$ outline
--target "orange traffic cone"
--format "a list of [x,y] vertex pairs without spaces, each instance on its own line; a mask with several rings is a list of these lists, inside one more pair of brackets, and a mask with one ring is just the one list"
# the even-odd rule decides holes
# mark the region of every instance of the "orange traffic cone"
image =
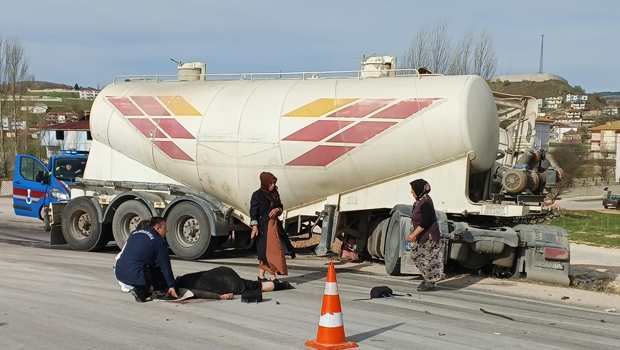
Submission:
[[312,341],[307,341],[305,345],[316,349],[325,350],[331,350],[353,348],[359,346],[354,342],[346,341],[343,323],[343,318],[339,296],[334,264],[330,261],[327,277],[318,330],[317,339]]

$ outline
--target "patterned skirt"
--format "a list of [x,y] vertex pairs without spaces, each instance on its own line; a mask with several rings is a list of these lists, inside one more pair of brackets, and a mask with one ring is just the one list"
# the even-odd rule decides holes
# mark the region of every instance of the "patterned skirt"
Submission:
[[425,243],[421,245],[416,242],[411,243],[411,256],[416,266],[421,272],[423,277],[426,282],[435,283],[442,279],[444,270],[443,257],[443,243],[434,241],[433,239],[429,238]]

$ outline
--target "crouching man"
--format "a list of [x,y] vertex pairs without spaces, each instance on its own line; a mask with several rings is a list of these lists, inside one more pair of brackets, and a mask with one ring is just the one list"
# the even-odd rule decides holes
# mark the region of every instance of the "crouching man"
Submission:
[[145,302],[151,295],[151,291],[166,290],[167,294],[178,299],[175,289],[175,281],[170,262],[167,243],[165,239],[167,228],[165,219],[158,217],[153,217],[149,222],[147,228],[137,230],[132,232],[117,259],[115,266],[115,275],[123,290],[130,290],[137,302]]
[[242,279],[232,268],[222,266],[210,270],[193,273],[181,276],[176,279],[176,287],[179,289],[184,288],[190,290],[196,298],[228,300],[233,299],[233,294],[240,294],[245,291],[259,291],[264,292],[284,290],[294,288],[288,281],[264,282],[260,282],[256,280],[250,280]]

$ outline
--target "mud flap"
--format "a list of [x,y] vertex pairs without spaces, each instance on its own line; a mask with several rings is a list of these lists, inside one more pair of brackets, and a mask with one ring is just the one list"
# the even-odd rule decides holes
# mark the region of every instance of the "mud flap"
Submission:
[[515,277],[524,277],[528,280],[556,284],[566,286],[570,284],[569,272],[570,264],[570,260],[551,260],[545,258],[544,253],[546,247],[559,248],[569,250],[568,235],[564,229],[558,227],[538,225],[518,225],[514,227],[519,233],[520,239],[525,242],[526,247],[518,248],[517,259],[517,263]]
[[60,225],[53,225],[51,226],[51,230],[50,241],[51,245],[58,245],[67,244],[62,232],[62,226]]

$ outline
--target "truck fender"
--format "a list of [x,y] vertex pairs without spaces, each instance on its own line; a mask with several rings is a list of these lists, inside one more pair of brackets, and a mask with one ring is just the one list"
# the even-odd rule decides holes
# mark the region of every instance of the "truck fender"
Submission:
[[223,213],[211,203],[203,199],[193,195],[186,195],[174,199],[167,205],[162,214],[163,217],[167,217],[170,210],[178,204],[187,201],[195,203],[201,207],[207,215],[212,223],[210,233],[213,236],[227,236],[230,231],[230,224]]
[[152,216],[155,217],[160,215],[160,210],[154,207],[156,202],[163,202],[162,198],[153,193],[144,192],[130,191],[117,196],[112,201],[108,206],[103,217],[104,221],[102,222],[111,222],[116,210],[123,203],[129,200],[138,200],[142,202],[150,211]]

